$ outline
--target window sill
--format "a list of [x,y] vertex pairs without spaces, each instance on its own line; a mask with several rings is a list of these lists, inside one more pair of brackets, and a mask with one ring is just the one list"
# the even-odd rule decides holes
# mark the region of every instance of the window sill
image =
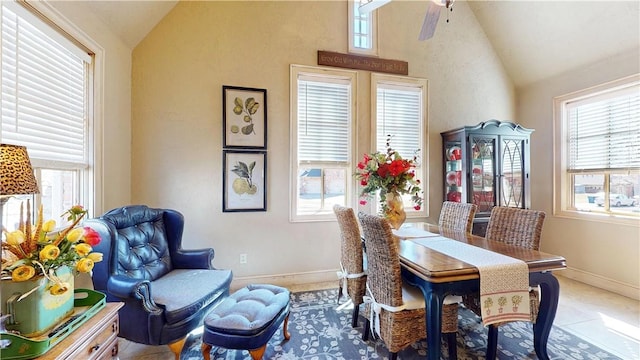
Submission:
[[582,211],[575,211],[565,210],[563,211],[558,211],[554,212],[554,216],[562,218],[606,223],[629,226],[640,227],[640,217],[630,216],[626,216],[619,214],[611,214]]

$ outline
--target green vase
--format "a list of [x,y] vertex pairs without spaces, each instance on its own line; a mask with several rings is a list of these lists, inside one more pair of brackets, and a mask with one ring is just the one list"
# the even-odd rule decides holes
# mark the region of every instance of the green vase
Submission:
[[[74,276],[70,268],[65,266],[56,270],[56,274],[62,281],[70,284],[70,288],[64,293],[60,295],[51,295],[48,288],[53,284],[41,275],[27,281],[17,282],[10,280],[1,280],[0,285],[0,298],[2,306],[2,313],[13,315],[5,323],[7,330],[17,331],[24,337],[35,337],[46,333],[53,329],[58,323],[74,311]],[[37,289],[24,298],[18,301],[20,296],[33,290]]]

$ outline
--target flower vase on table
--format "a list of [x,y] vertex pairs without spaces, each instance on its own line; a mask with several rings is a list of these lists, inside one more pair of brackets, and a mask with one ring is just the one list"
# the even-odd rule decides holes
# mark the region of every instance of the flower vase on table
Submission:
[[396,192],[390,192],[385,195],[385,207],[383,208],[383,212],[384,216],[387,220],[393,229],[399,230],[402,225],[406,219],[406,213],[404,209],[404,204],[401,195]]
[[0,298],[3,315],[8,315],[4,320],[4,324],[8,330],[24,337],[37,337],[46,334],[74,311],[74,276],[80,272],[89,273],[93,268],[94,262],[102,261],[102,253],[93,252],[92,247],[100,242],[100,235],[90,228],[76,227],[87,212],[82,206],[77,205],[68,210],[65,214],[71,225],[61,230],[55,230],[56,226],[55,221],[51,220],[44,222],[42,218],[42,206],[40,207],[35,224],[31,225],[30,206],[27,200],[26,221],[23,221],[23,208],[20,206],[20,218],[18,229],[10,232],[3,229],[5,237],[2,243],[2,262],[0,288]]
[[412,159],[403,159],[398,152],[390,147],[390,136],[386,144],[387,148],[386,153],[377,152],[370,154],[365,154],[363,160],[357,164],[355,176],[362,187],[360,194],[360,205],[366,205],[368,199],[379,193],[380,214],[386,218],[394,229],[399,229],[404,222],[406,218],[402,195],[409,195],[416,211],[420,211],[423,200],[421,194],[420,181],[416,176],[415,170],[418,165],[418,158],[415,154]]

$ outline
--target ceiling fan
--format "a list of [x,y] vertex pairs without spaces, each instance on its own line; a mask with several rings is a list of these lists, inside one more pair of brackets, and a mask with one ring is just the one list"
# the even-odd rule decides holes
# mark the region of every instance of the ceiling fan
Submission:
[[[427,3],[427,10],[419,36],[419,40],[426,40],[433,37],[440,14],[442,8],[451,9],[455,0],[429,0]],[[361,0],[361,4],[358,11],[362,14],[366,14],[390,2],[392,0]]]

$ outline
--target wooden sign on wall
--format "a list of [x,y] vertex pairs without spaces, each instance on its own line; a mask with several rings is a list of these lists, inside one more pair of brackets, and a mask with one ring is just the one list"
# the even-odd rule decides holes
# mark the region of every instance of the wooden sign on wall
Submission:
[[380,59],[380,58],[357,55],[339,53],[319,50],[317,59],[318,65],[323,65],[360,70],[364,70],[402,75],[408,75],[408,62],[399,60]]

